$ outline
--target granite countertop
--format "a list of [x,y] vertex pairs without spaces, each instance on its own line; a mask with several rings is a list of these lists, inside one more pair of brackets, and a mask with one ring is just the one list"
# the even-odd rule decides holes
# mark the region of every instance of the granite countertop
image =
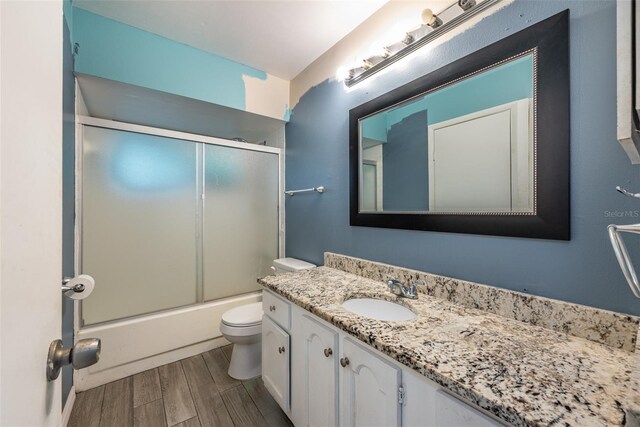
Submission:
[[[625,410],[639,396],[638,383],[632,379],[635,353],[461,305],[421,293],[418,300],[399,298],[388,292],[384,283],[328,267],[261,278],[259,283],[271,290],[446,388],[516,426],[545,426],[549,425],[590,426],[629,425]],[[341,308],[342,301],[356,297],[373,297],[397,302],[413,310],[417,315],[415,319],[404,322],[377,321],[359,316]]]

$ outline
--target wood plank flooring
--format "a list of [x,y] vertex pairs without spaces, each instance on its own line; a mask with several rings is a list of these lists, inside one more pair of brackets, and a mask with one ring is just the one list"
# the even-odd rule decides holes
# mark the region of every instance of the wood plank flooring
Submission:
[[291,422],[266,390],[260,377],[242,382],[228,376],[227,372],[232,346],[229,345],[104,385],[78,394],[73,409],[68,427],[219,427],[250,427],[254,426],[285,427],[293,426]]

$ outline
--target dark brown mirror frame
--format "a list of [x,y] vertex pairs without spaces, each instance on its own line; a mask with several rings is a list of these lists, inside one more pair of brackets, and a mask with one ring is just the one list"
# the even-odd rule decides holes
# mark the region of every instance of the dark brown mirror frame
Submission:
[[[362,226],[533,238],[561,240],[570,240],[569,154],[570,128],[569,59],[569,10],[557,14],[441,68],[350,110],[349,124],[350,180],[350,225]],[[534,150],[536,154],[534,167],[535,195],[534,211],[530,213],[364,213],[359,213],[359,119],[426,92],[534,49],[537,55],[536,86],[536,100]]]

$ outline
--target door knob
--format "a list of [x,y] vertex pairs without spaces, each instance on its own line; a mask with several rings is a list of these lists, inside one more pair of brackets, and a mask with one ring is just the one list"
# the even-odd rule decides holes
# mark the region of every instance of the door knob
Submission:
[[80,369],[93,365],[98,362],[100,355],[101,347],[101,343],[100,339],[95,338],[79,340],[72,348],[65,349],[61,340],[54,340],[50,346],[47,361],[47,377],[48,381],[52,381],[58,378],[61,368],[66,365],[71,364],[75,370]]
[[344,367],[348,366],[350,362],[348,358],[349,357],[343,357],[345,358],[341,358],[340,361],[341,366]]
[[330,357],[333,353],[332,349],[330,347],[325,349],[324,348],[324,353],[325,357]]

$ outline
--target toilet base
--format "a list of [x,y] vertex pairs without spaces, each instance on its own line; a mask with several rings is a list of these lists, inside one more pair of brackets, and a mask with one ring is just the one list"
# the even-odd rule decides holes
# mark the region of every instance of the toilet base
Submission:
[[234,379],[243,380],[254,378],[261,375],[261,340],[256,340],[258,341],[250,344],[234,344],[233,347],[231,359],[228,371],[228,375]]

